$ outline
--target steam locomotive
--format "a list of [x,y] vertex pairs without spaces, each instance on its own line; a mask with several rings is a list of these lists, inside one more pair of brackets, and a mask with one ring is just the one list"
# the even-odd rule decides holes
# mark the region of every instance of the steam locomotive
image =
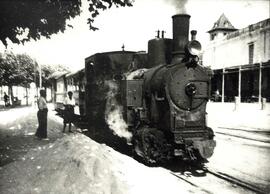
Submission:
[[[195,39],[196,31],[191,31],[191,39],[189,42],[189,22],[190,16],[186,14],[177,14],[172,17],[173,23],[173,39],[164,38],[164,32],[158,33],[157,37],[148,42],[148,52],[118,51],[113,52],[97,53],[85,59],[85,74],[86,78],[85,95],[85,111],[89,126],[95,129],[95,133],[102,133],[105,137],[112,124],[117,124],[115,119],[108,123],[108,115],[112,112],[118,111],[118,117],[124,120],[126,130],[126,139],[131,142],[137,154],[143,158],[146,162],[161,162],[170,158],[181,157],[185,159],[194,160],[206,159],[212,156],[216,144],[214,138],[214,134],[212,129],[206,126],[206,105],[210,95],[210,87],[211,71],[200,64],[198,55],[201,49],[201,44]],[[123,128],[123,125],[115,128]]]

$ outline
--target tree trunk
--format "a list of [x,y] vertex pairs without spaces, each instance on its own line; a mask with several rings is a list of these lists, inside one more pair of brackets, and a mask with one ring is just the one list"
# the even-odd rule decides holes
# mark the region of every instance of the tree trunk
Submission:
[[29,98],[27,86],[25,87],[26,89],[26,104],[28,107],[28,96]]
[[1,84],[1,99],[3,95],[3,86]]
[[11,104],[14,105],[14,97],[13,92],[12,85],[8,85],[8,92],[10,96],[11,100]]

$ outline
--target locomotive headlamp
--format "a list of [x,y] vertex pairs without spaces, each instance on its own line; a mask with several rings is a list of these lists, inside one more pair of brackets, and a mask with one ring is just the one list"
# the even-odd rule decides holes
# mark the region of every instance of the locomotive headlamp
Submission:
[[191,97],[195,95],[196,93],[196,89],[197,91],[196,85],[193,83],[188,83],[185,87],[185,91],[187,95]]
[[186,47],[189,54],[193,56],[198,56],[201,51],[202,48],[200,42],[197,41],[197,40],[193,40],[189,42],[188,41],[187,47]]

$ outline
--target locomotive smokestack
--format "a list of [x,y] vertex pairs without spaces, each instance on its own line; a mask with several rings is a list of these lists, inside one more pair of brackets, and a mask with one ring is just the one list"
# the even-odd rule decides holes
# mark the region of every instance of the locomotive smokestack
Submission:
[[189,30],[189,23],[190,15],[186,14],[178,14],[173,16],[172,15],[173,23],[173,50],[172,55],[173,53],[173,58],[172,63],[176,63],[182,61],[183,57],[184,59],[185,50],[185,46],[188,42]]

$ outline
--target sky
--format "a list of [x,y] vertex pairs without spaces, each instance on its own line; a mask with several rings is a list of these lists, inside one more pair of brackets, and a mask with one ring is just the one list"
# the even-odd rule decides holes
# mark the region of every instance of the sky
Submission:
[[[68,23],[73,25],[73,28],[69,28],[63,33],[52,35],[50,39],[43,38],[37,41],[31,41],[22,45],[12,44],[10,41],[7,49],[15,53],[26,53],[35,59],[40,64],[61,64],[66,66],[75,71],[84,67],[84,59],[89,56],[98,52],[103,52],[121,50],[122,45],[125,44],[125,50],[136,51],[147,50],[147,42],[155,37],[157,30],[166,30],[165,37],[172,38],[172,21],[171,16],[179,12],[173,1],[177,2],[183,12],[183,6],[178,2],[186,2],[185,7],[186,12],[191,15],[190,22],[190,30],[198,30],[197,39],[202,43],[202,47],[206,46],[209,38],[207,31],[211,29],[222,13],[228,18],[235,28],[240,29],[270,17],[270,0],[135,0],[132,7],[116,8],[112,8],[101,13],[96,19],[94,25],[100,29],[97,31],[90,31],[87,22],[87,18],[88,14],[86,6],[83,6],[83,11],[81,15],[70,21]],[[0,53],[5,50],[4,45],[0,43]]]

